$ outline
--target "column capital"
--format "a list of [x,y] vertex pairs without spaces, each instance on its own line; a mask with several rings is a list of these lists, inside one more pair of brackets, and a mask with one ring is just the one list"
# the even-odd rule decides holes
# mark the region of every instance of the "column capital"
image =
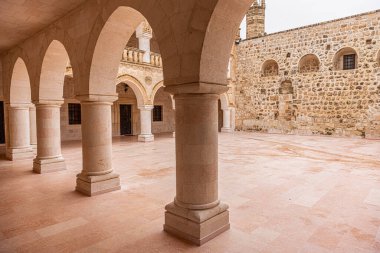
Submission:
[[165,85],[165,91],[169,93],[174,95],[183,94],[217,94],[219,95],[224,93],[228,91],[228,89],[227,84],[210,83],[204,82],[192,82],[194,83],[189,83],[170,85]]
[[9,106],[7,107],[14,110],[20,109],[18,110],[21,110],[28,109],[34,106],[33,105],[32,103],[9,103],[5,105]]
[[141,105],[143,106],[138,106],[138,109],[141,110],[150,111],[148,110],[153,110],[154,106],[155,105]]
[[79,95],[76,95],[76,99],[81,102],[93,102],[108,103],[112,103],[118,99],[118,95],[116,94],[98,95],[100,94],[83,94]]
[[137,27],[136,32],[136,37],[139,38],[144,38],[151,39],[153,36],[152,29],[147,21],[144,21]]
[[57,107],[63,106],[61,105],[65,102],[62,100],[40,100],[36,101],[33,101],[33,105],[36,107],[44,107],[42,106],[49,107],[54,107],[59,106]]

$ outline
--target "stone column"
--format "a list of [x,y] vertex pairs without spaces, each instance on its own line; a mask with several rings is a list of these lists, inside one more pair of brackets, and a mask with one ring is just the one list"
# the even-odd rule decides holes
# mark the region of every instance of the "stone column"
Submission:
[[40,174],[45,173],[58,171],[66,169],[66,165],[61,153],[61,144],[60,121],[60,109],[62,102],[45,102],[36,104],[37,128],[37,136],[38,140],[37,151],[37,156],[34,160],[33,167],[33,171]]
[[166,206],[165,221],[164,230],[170,233],[199,245],[204,243],[221,233],[229,229],[229,218],[228,205],[221,203],[218,196],[218,104],[219,94],[179,94],[175,95],[176,107],[176,196],[173,202]]
[[29,112],[30,104],[7,104],[8,112],[8,128],[9,144],[7,144],[6,157],[11,161],[29,158],[33,158],[34,156],[32,148],[30,144],[30,121]]
[[37,132],[36,113],[36,109],[34,105],[32,105],[29,110],[30,124],[30,142],[31,146],[35,151],[37,148]]
[[118,174],[114,173],[112,165],[112,133],[111,110],[112,103],[117,99],[117,97],[92,99],[79,97],[78,99],[81,101],[82,128],[82,150],[83,168],[81,173],[77,175],[77,181],[76,190],[88,196],[92,196],[120,189],[120,179]]
[[139,108],[140,112],[141,132],[139,136],[138,137],[138,141],[141,142],[149,142],[154,141],[154,136],[151,131],[152,125],[152,114],[153,106],[149,105],[147,106],[140,106]]
[[151,63],[151,59],[150,55],[151,51],[150,41],[152,38],[152,30],[147,21],[143,21],[138,27],[136,31],[136,37],[138,38],[139,42],[139,49],[144,51],[143,60],[144,63]]
[[231,109],[229,108],[225,109],[223,109],[223,126],[221,130],[223,132],[229,133],[232,132],[231,125]]
[[231,107],[231,128],[232,132],[234,132],[236,128],[236,109],[233,107]]

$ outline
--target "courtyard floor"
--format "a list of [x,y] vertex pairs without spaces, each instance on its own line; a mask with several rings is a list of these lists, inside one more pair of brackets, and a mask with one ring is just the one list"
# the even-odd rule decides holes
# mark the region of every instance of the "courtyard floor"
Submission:
[[229,204],[231,229],[201,247],[196,247],[174,238],[163,232],[164,206],[173,200],[175,193],[175,172],[174,139],[164,135],[156,138],[155,143],[137,143],[135,137],[123,137],[114,139],[113,154],[114,168],[121,176],[122,190],[90,198],[75,192],[75,179],[81,168],[81,142],[63,142],[63,154],[66,160],[68,169],[62,172],[40,175],[31,173],[32,160],[12,162],[0,160],[0,252],[176,252],[217,252],[316,253],[332,252],[351,253],[380,253],[380,140],[274,135],[251,133],[230,134],[220,134],[219,192],[221,200]]

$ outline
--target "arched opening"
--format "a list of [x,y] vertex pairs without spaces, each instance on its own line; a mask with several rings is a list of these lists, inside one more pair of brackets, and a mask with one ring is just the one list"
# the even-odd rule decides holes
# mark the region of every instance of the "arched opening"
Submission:
[[334,70],[351,70],[356,69],[358,68],[358,64],[359,58],[357,53],[355,49],[349,47],[345,47],[345,48],[340,49],[336,54],[333,61]]
[[[82,86],[79,97],[81,101],[82,115],[82,136],[83,166],[82,173],[77,176],[77,190],[87,195],[91,195],[120,189],[120,176],[113,171],[112,152],[112,135],[116,133],[130,134],[139,133],[138,140],[142,142],[154,141],[154,137],[151,131],[151,126],[153,105],[149,101],[145,87],[141,85],[142,78],[135,78],[124,75],[118,78],[119,74],[120,63],[131,56],[126,48],[131,37],[135,32],[148,33],[150,29],[143,29],[141,24],[147,22],[141,13],[130,7],[114,5],[105,11],[109,14],[108,18],[104,19],[107,14],[103,13],[98,20],[98,26],[94,26],[93,36],[90,40],[90,45],[88,49],[88,57],[92,59],[89,70],[88,83]],[[133,63],[140,64],[147,63],[149,57],[145,57],[147,50],[129,50],[133,57]],[[94,182],[91,176],[106,176],[105,180]],[[139,110],[139,121],[132,118],[134,108]],[[133,129],[135,124],[140,123],[140,132]],[[143,38],[144,45],[149,45],[148,41]],[[119,115],[126,116],[127,120],[121,119]],[[120,126],[120,121],[127,124]],[[131,101],[137,105],[133,107]]]
[[64,84],[66,71],[70,61],[65,47],[58,40],[53,40],[47,49],[42,63],[40,77],[38,85],[38,94],[34,101],[36,108],[36,125],[37,147],[37,155],[33,163],[33,171],[37,173],[46,173],[66,169],[65,162],[61,152],[61,107],[63,103]]
[[277,76],[279,73],[279,68],[278,63],[274,60],[268,60],[264,62],[262,66],[262,76],[264,77]]
[[[66,70],[69,63],[69,57],[65,48],[58,40],[53,40],[49,46],[46,52],[42,65],[40,78],[38,98],[39,102],[46,101],[63,101],[64,83]],[[74,70],[72,73],[74,74]]]
[[29,105],[31,102],[31,88],[29,76],[27,68],[24,61],[20,58],[19,57],[14,65],[10,87],[10,95],[9,100],[11,104],[25,104]]
[[107,20],[97,40],[93,55],[92,56],[92,61],[89,79],[89,93],[97,94],[101,94],[105,96],[110,95],[115,95],[114,85],[116,81],[119,66],[123,52],[131,36],[135,33],[136,29],[144,20],[142,14],[132,8],[121,6],[116,9]]
[[299,72],[301,73],[305,73],[318,72],[320,68],[320,62],[317,56],[313,54],[308,54],[304,56],[303,56],[300,61],[299,64]]
[[24,61],[20,58],[18,58],[15,63],[13,68],[9,90],[9,104],[7,105],[6,128],[6,157],[10,160],[15,160],[34,157],[30,143],[30,126],[31,124],[30,119],[31,91],[30,79],[28,71]]
[[135,135],[139,132],[140,124],[139,109],[138,111],[139,104],[143,103],[143,101],[140,101],[137,97],[141,98],[141,94],[137,93],[137,96],[135,92],[136,88],[133,89],[134,86],[129,82],[120,82],[116,87],[116,91],[118,95],[118,100],[113,104],[112,111],[113,136],[122,136]]

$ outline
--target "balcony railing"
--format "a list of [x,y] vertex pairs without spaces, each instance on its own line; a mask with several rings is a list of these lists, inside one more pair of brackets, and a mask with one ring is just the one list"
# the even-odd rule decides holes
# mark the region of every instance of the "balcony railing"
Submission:
[[144,57],[145,51],[135,48],[129,48],[129,47],[124,50],[122,57],[122,61],[130,63],[138,64],[149,65],[156,67],[162,67],[162,59],[160,54],[155,53],[151,52],[150,55],[150,62],[144,62]]

